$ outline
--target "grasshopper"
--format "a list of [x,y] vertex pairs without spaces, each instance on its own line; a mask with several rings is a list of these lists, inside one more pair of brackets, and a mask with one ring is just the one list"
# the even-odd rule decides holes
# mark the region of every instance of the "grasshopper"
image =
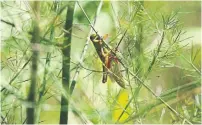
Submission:
[[109,48],[107,48],[103,41],[103,38],[98,35],[94,34],[93,33],[90,37],[90,39],[92,42],[94,46],[99,57],[103,64],[103,74],[102,83],[106,83],[107,81],[108,74],[111,78],[111,79],[115,80],[122,88],[125,88],[125,84],[126,82],[123,78],[123,76],[119,69],[119,62],[117,57],[113,54]]

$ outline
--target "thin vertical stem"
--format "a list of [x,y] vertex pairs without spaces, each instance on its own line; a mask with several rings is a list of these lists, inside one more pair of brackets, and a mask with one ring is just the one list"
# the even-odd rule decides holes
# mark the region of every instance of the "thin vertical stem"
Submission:
[[[143,33],[143,27],[142,23],[139,23],[137,27],[138,28],[137,35],[137,41],[135,43],[136,56],[135,54],[136,57],[137,55],[136,60],[137,65],[135,70],[137,71],[135,72],[139,72],[140,69],[141,71],[141,63],[142,55],[141,57],[142,50],[141,43],[142,45]],[[124,109],[120,115],[117,121],[115,122],[118,122],[121,118],[128,107],[129,105],[132,101],[134,98],[136,111],[138,111],[138,104],[136,102],[138,101],[136,101],[140,90],[142,86],[141,84],[138,84],[138,88],[137,87],[133,93],[133,96],[128,102]],[[143,15],[141,14],[142,8],[142,7],[139,8],[141,9],[138,9],[137,16],[138,14],[137,18],[138,16],[137,20],[141,22],[141,19]],[[144,1],[140,1],[140,3],[138,2],[140,5],[140,6],[142,6],[144,5]],[[134,16],[131,21],[131,23],[133,22],[134,18]],[[142,75],[141,74],[140,72],[138,76],[137,74],[138,77]],[[141,82],[137,80],[138,83],[139,83]]]
[[[70,89],[70,94],[72,94],[75,87],[76,83],[80,70],[80,66],[78,66],[76,70],[76,72],[73,78]],[[80,62],[83,61],[85,55],[88,48],[88,45],[90,40],[89,38],[86,42],[85,46],[84,47],[80,58]],[[102,7],[103,1],[100,1],[100,3],[97,10],[96,14],[94,18],[93,27],[95,25],[97,17],[99,13],[100,12]],[[92,35],[93,30],[92,26],[88,35],[90,38],[91,33]]]
[[[71,42],[71,37],[73,22],[73,17],[75,5],[75,2],[69,2],[66,16],[66,20],[64,29],[68,31],[69,31],[69,33],[65,33],[65,39],[63,43],[62,53],[63,53],[62,71],[62,84],[64,91],[65,89],[65,94],[69,95],[70,79],[70,62]],[[65,95],[62,95],[61,98],[61,103],[60,120],[60,124],[67,124],[68,122],[68,108],[69,102]]]
[[37,70],[38,66],[37,64],[39,52],[38,52],[40,39],[40,33],[39,26],[38,21],[39,23],[39,19],[40,13],[39,15],[40,9],[40,2],[36,1],[33,3],[34,17],[34,21],[33,19],[34,26],[33,33],[31,41],[32,53],[32,57],[31,62],[32,60],[31,73],[31,83],[28,96],[28,101],[31,105],[27,108],[27,124],[34,124],[35,122],[35,111],[36,91],[37,74]]

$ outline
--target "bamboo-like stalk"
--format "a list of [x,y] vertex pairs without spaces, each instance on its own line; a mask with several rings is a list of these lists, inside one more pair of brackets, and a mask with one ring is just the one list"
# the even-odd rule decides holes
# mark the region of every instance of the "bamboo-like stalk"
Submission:
[[[69,95],[70,79],[70,63],[71,43],[71,37],[73,22],[73,17],[75,5],[75,2],[69,2],[66,16],[66,20],[64,29],[68,31],[69,31],[69,33],[65,33],[64,38],[65,36],[65,39],[63,43],[62,54],[63,52],[62,72],[62,85],[66,95]],[[61,98],[61,102],[60,119],[60,124],[67,124],[68,122],[68,107],[69,103],[68,98],[65,97],[65,95],[62,95]]]
[[33,33],[31,41],[32,53],[32,57],[31,62],[32,60],[31,73],[31,83],[28,96],[28,101],[31,105],[27,108],[27,124],[35,124],[35,111],[36,91],[37,74],[37,70],[38,66],[37,64],[39,52],[38,52],[40,39],[40,31],[38,21],[39,23],[40,2],[36,1],[33,3],[34,17],[34,21],[33,19],[34,26]]
[[[43,80],[41,88],[42,88],[40,92],[39,93],[38,103],[37,108],[37,113],[36,122],[39,123],[41,108],[42,97],[45,95],[46,88],[47,84],[46,86],[47,82],[45,81],[47,81],[48,67],[50,66],[51,52],[47,52],[46,57],[46,59],[44,67],[45,69],[44,68],[44,73]],[[51,27],[50,25],[50,42],[53,42],[55,33],[55,25],[56,21],[54,20],[52,23]],[[58,12],[59,8],[58,5],[59,7],[59,2],[57,1],[53,3],[55,11],[56,12]],[[55,18],[61,14],[62,10],[61,12],[57,14]],[[49,29],[48,30],[49,32]]]

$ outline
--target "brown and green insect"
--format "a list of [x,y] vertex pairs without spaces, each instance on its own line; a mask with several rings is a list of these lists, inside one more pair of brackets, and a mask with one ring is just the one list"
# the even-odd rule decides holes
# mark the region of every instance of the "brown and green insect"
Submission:
[[93,34],[90,36],[90,40],[92,41],[98,55],[103,64],[103,75],[102,82],[105,83],[107,82],[107,79],[108,75],[109,75],[111,79],[116,81],[122,88],[125,88],[125,82],[126,82],[123,78],[123,76],[119,69],[119,62],[116,56],[114,56],[111,52],[111,50],[107,49],[107,48],[103,42],[103,38],[95,34]]

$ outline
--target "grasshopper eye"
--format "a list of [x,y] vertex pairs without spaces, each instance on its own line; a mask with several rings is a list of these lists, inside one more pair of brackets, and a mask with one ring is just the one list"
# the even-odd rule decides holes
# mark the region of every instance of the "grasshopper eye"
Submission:
[[97,34],[92,34],[90,37],[91,40],[93,41],[95,39],[96,35]]
[[94,37],[91,35],[90,38],[92,41]]

